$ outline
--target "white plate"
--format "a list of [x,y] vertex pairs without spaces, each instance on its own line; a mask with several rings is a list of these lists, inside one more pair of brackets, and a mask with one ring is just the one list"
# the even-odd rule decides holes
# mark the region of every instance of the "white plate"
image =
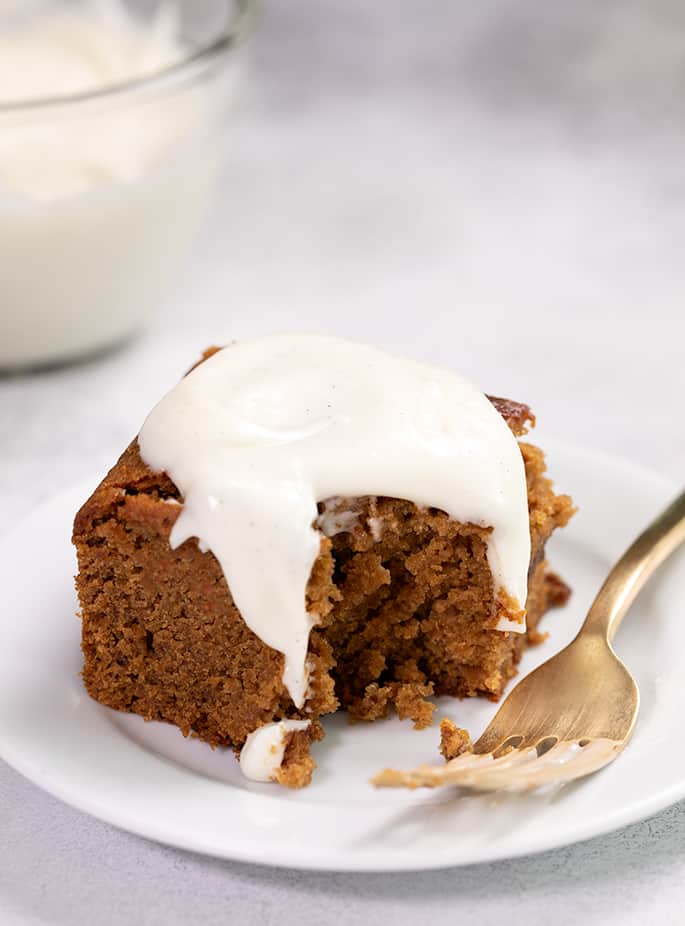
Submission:
[[[162,842],[226,858],[302,868],[341,870],[399,870],[432,868],[504,858],[547,849],[604,833],[652,814],[685,795],[685,746],[681,723],[685,712],[685,618],[682,603],[685,586],[685,557],[675,557],[645,591],[622,626],[615,647],[636,676],[642,695],[642,708],[634,740],[625,753],[607,769],[552,796],[459,796],[451,792],[374,791],[366,782],[374,772],[387,765],[406,767],[437,757],[438,726],[419,733],[393,719],[371,725],[348,726],[340,716],[326,723],[327,738],[314,749],[319,768],[311,787],[297,793],[244,781],[231,752],[184,739],[175,728],[107,710],[88,698],[80,682],[79,626],[72,580],[76,562],[70,545],[71,520],[90,488],[81,485],[42,507],[0,543],[0,577],[4,598],[0,621],[0,755],[29,779],[69,803],[119,827]],[[553,563],[575,588],[571,604],[545,621],[551,639],[525,655],[522,668],[526,672],[570,640],[606,570],[641,527],[675,494],[676,487],[660,477],[626,462],[555,444],[549,466],[559,486],[572,492],[583,509],[549,549]],[[488,701],[440,699],[440,711],[477,735],[496,710]]]

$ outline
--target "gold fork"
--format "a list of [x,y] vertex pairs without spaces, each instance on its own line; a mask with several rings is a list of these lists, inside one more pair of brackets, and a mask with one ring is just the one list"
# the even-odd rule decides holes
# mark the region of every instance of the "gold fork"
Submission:
[[616,759],[631,737],[639,710],[639,692],[635,681],[610,645],[621,621],[648,578],[685,539],[685,491],[647,527],[613,567],[592,604],[579,633],[569,645],[518,683],[469,753],[456,757],[440,767],[424,765],[407,772],[386,769],[372,780],[377,787],[436,787],[448,785],[488,791],[525,791],[548,784],[560,784],[594,772]]

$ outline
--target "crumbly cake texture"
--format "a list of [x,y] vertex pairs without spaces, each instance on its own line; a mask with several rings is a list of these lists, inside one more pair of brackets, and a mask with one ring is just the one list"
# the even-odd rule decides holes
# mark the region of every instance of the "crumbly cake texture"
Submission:
[[471,738],[468,732],[462,728],[457,727],[452,721],[447,718],[443,718],[440,723],[440,745],[439,750],[447,762],[448,761],[472,750],[472,743]]
[[[343,707],[354,720],[369,721],[385,716],[391,708],[420,728],[430,724],[434,707],[426,698],[437,695],[500,697],[526,645],[539,642],[538,622],[547,609],[565,603],[570,590],[547,566],[543,546],[554,529],[566,524],[574,510],[569,496],[555,494],[545,472],[543,452],[528,443],[519,443],[526,471],[532,545],[527,606],[527,633],[496,631],[498,614],[487,557],[487,528],[453,521],[444,512],[389,498],[336,499],[326,505],[347,512],[349,529],[323,539],[307,588],[307,605],[318,621],[309,638],[309,693],[303,709],[297,710],[282,682],[283,657],[249,630],[234,604],[218,561],[191,539],[172,551],[168,537],[183,504],[177,488],[165,474],[152,472],[142,461],[135,439],[76,516],[73,534],[79,569],[76,585],[81,607],[84,684],[92,697],[109,707],[172,723],[212,744],[240,748],[248,734],[265,723],[285,718],[313,720],[308,730],[289,734],[278,781],[291,788],[307,785],[315,765],[308,748],[324,735],[317,718]],[[518,437],[534,419],[526,406],[500,399],[490,399]],[[456,741],[448,730],[445,749],[451,751]]]

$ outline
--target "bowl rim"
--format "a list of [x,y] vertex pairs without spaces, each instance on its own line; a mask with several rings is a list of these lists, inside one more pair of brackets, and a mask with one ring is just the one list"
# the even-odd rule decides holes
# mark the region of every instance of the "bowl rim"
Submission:
[[252,30],[261,0],[227,0],[227,5],[233,7],[233,12],[227,24],[215,38],[174,62],[145,75],[110,84],[91,90],[59,95],[35,97],[27,100],[0,102],[0,116],[30,116],[56,113],[61,110],[71,111],[77,107],[93,103],[102,103],[123,101],[130,96],[154,92],[188,80],[194,80],[244,40]]

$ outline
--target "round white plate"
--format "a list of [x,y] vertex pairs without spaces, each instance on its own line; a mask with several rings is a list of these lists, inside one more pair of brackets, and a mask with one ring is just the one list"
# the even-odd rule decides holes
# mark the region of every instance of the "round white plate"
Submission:
[[[0,578],[4,601],[0,616],[0,755],[29,779],[69,803],[119,827],[162,842],[226,858],[300,868],[342,870],[409,870],[458,865],[531,853],[601,834],[648,816],[685,795],[685,746],[681,723],[685,712],[685,622],[681,604],[685,587],[685,557],[677,555],[649,585],[623,623],[615,649],[637,677],[643,704],[633,742],[621,757],[602,772],[551,795],[485,797],[451,792],[376,791],[367,784],[371,775],[384,766],[409,767],[426,760],[439,761],[437,725],[420,733],[394,719],[370,725],[348,726],[342,716],[326,722],[327,738],[314,749],[319,766],[312,785],[299,793],[244,781],[232,753],[183,738],[175,728],[110,711],[88,698],[80,681],[79,625],[72,579],[76,563],[70,544],[71,521],[91,486],[80,486],[39,509],[0,543]],[[548,455],[557,486],[572,492],[582,511],[550,546],[550,560],[575,589],[570,605],[546,618],[549,641],[526,654],[521,669],[525,673],[571,640],[606,570],[632,538],[676,492],[676,487],[657,475],[596,453],[556,444]],[[486,701],[440,699],[440,711],[478,736],[496,708]]]

